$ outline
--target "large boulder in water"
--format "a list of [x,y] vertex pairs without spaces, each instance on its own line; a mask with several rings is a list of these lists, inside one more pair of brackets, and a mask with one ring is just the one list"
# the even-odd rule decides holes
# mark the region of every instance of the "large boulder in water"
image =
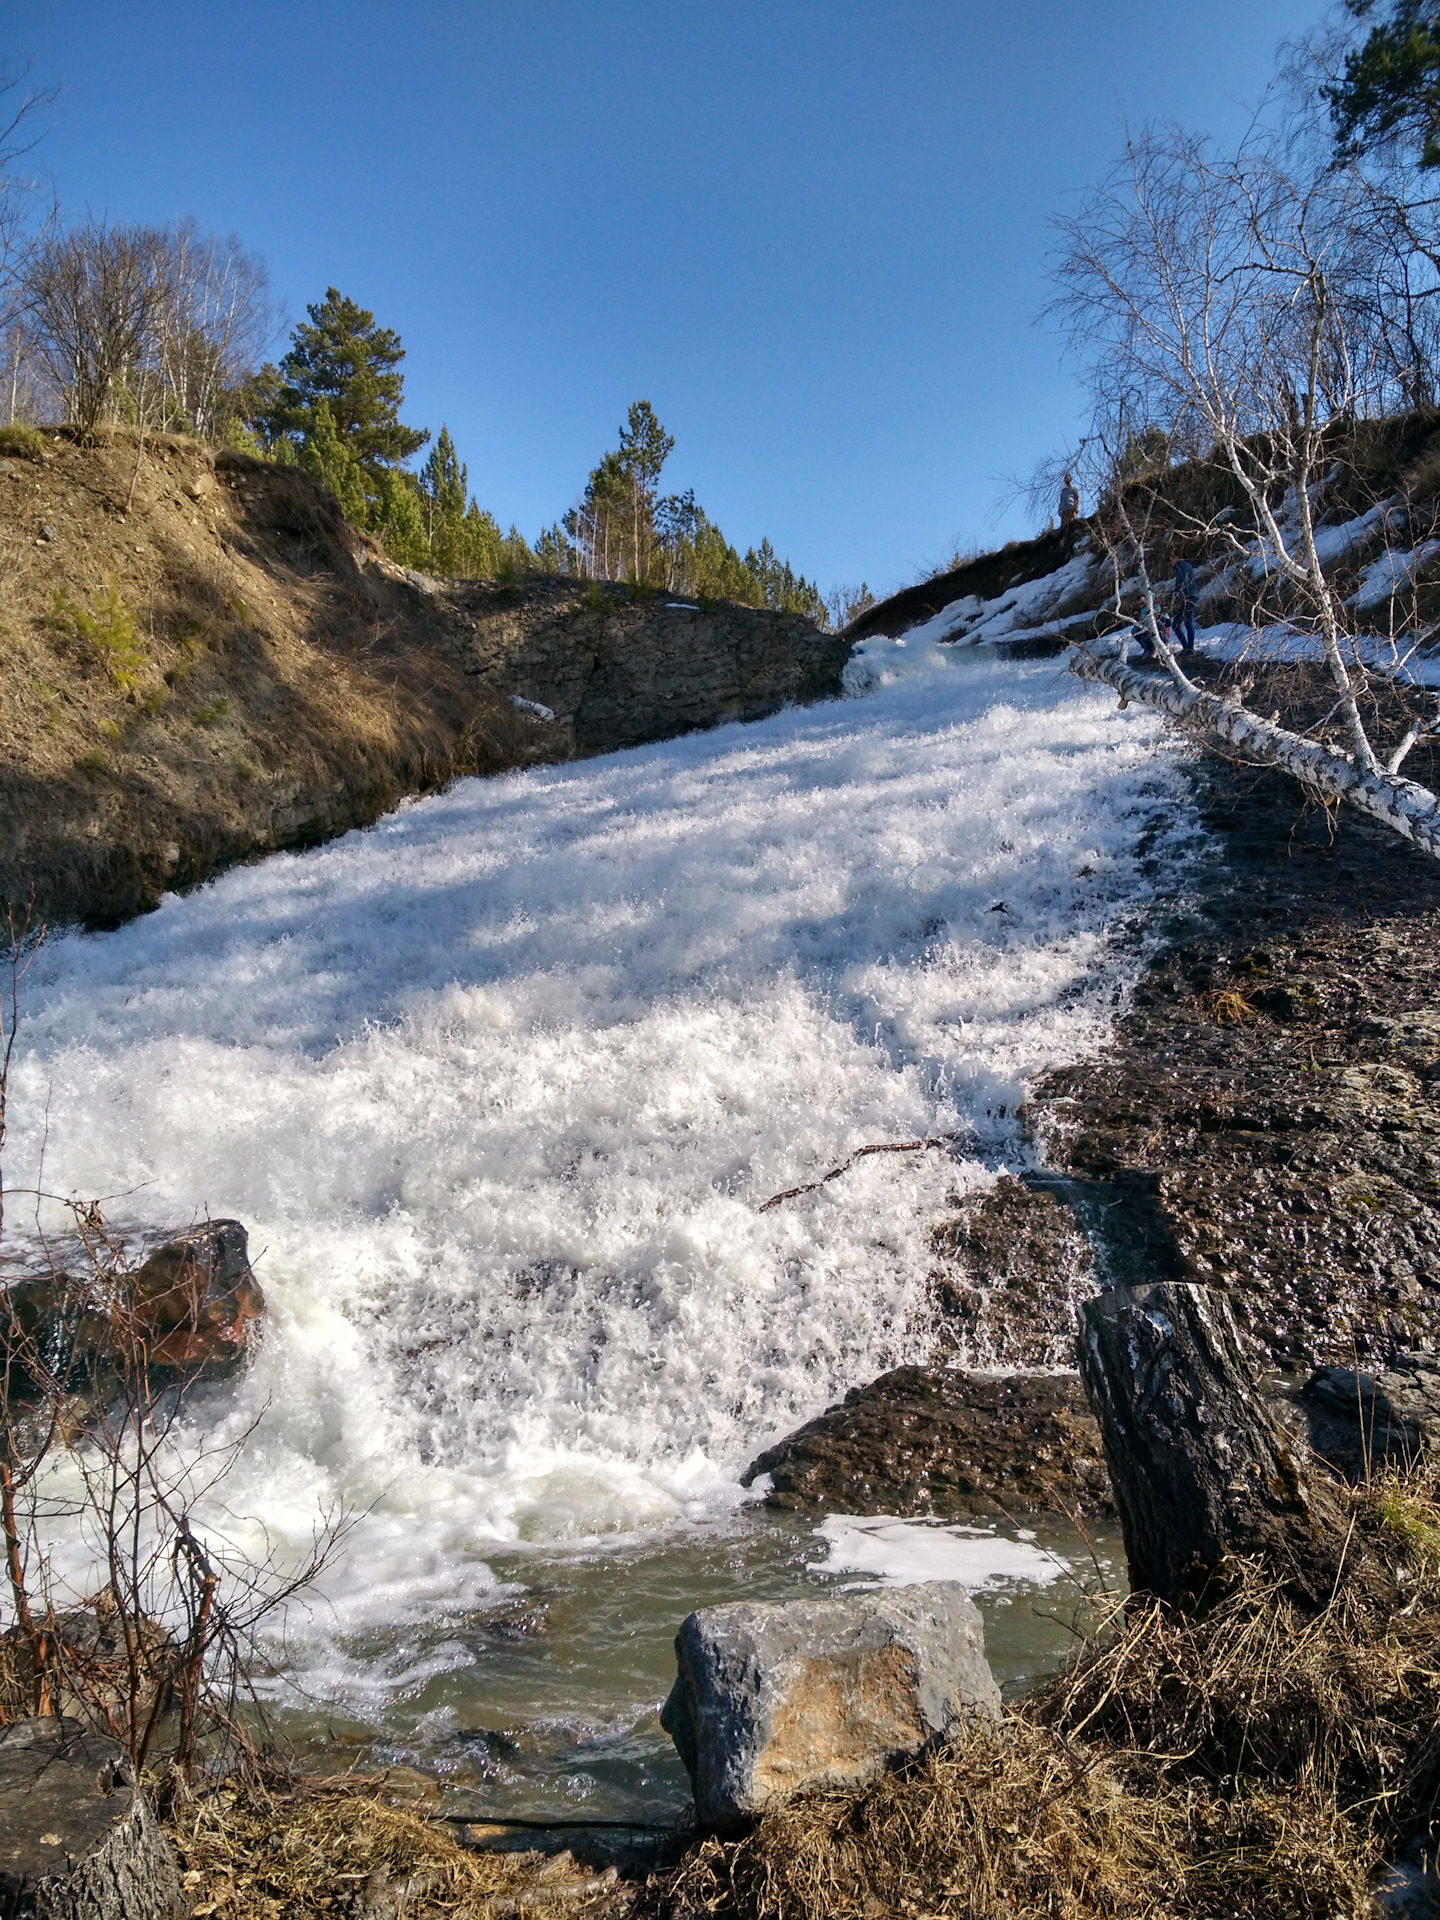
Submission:
[[198,1225],[153,1248],[136,1266],[93,1264],[80,1270],[19,1277],[0,1289],[0,1356],[9,1361],[12,1384],[24,1398],[105,1386],[136,1346],[150,1365],[191,1379],[229,1372],[240,1363],[265,1312],[264,1296],[249,1264],[247,1231],[238,1220],[220,1219]]
[[660,1716],[691,1777],[698,1816],[705,1826],[728,1831],[806,1789],[855,1787],[876,1776],[894,1758],[916,1752],[973,1714],[998,1715],[999,1693],[984,1656],[982,1620],[964,1588],[952,1582],[933,1582],[897,1589],[783,1604],[738,1603],[699,1610],[685,1619],[675,1640],[679,1674]]
[[0,1725],[0,1914],[22,1920],[175,1920],[185,1909],[173,1850],[143,1794],[131,1791],[121,1747],[64,1719],[51,1715]]

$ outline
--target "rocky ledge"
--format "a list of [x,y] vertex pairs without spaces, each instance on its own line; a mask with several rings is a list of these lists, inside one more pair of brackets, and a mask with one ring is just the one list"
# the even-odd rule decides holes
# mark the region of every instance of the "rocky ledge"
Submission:
[[1014,1515],[1077,1510],[1084,1516],[1114,1517],[1098,1430],[1076,1376],[1067,1374],[987,1374],[905,1366],[847,1394],[843,1401],[760,1455],[743,1476],[744,1485],[769,1475],[768,1504],[782,1509],[880,1513],[955,1519],[999,1512]]

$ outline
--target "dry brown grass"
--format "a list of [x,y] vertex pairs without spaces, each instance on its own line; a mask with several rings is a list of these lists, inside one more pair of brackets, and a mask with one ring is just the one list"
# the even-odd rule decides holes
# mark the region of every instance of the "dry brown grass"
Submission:
[[1255,1008],[1240,990],[1229,987],[1205,992],[1200,997],[1200,1004],[1207,1018],[1220,1027],[1253,1023],[1257,1016]]
[[377,1788],[342,1782],[228,1788],[181,1806],[169,1822],[181,1861],[187,1910],[194,1915],[218,1914],[225,1920],[272,1920],[273,1916],[327,1914],[366,1910],[378,1914],[402,1912],[411,1920],[492,1920],[541,1908],[591,1918],[614,1910],[618,1896],[614,1881],[577,1867],[568,1854],[478,1852],[459,1846],[448,1826],[426,1819],[420,1811],[386,1804]]
[[136,440],[116,430],[91,449],[46,433],[40,463],[9,461],[0,476],[0,818],[0,899],[26,900],[33,882],[45,917],[121,915],[152,903],[167,886],[189,883],[240,854],[316,838],[373,817],[402,792],[426,789],[460,768],[513,763],[520,730],[507,700],[475,685],[433,603],[376,563],[354,564],[361,542],[300,473],[221,456],[178,436]]
[[1252,1569],[1205,1619],[1189,1620],[1143,1602],[1124,1609],[1067,1672],[1013,1709],[998,1727],[974,1727],[956,1743],[856,1794],[813,1797],[772,1813],[740,1841],[707,1840],[646,1896],[651,1911],[668,1916],[722,1915],[753,1920],[830,1920],[886,1914],[943,1915],[968,1920],[1053,1916],[1061,1920],[1307,1920],[1374,1913],[1368,1888],[1381,1864],[1434,1819],[1440,1780],[1440,1574],[1436,1573],[1434,1487],[1411,1479],[1356,1494],[1356,1525],[1379,1544],[1402,1578],[1403,1606],[1386,1612],[1343,1590],[1319,1618],[1304,1618]]

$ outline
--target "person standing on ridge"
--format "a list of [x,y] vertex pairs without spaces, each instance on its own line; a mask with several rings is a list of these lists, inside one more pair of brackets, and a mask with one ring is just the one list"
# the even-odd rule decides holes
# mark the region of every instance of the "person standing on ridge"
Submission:
[[1172,609],[1169,623],[1172,631],[1181,644],[1182,654],[1195,651],[1195,612],[1198,599],[1198,576],[1195,568],[1188,559],[1181,557],[1175,561]]
[[1059,523],[1062,529],[1074,523],[1078,516],[1080,504],[1080,495],[1070,473],[1066,471],[1059,497]]

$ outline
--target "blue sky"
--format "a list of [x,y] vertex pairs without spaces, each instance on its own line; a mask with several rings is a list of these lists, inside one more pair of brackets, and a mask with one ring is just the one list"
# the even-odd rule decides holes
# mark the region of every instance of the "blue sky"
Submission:
[[962,544],[1027,531],[1020,509],[992,518],[1004,479],[1073,434],[1078,398],[1056,342],[1033,324],[1044,295],[1048,220],[1115,155],[1123,119],[1178,118],[1221,134],[1239,128],[1271,77],[1277,43],[1316,23],[1324,0],[1093,0],[1067,5],[1045,0],[725,0],[702,7],[668,0],[410,0],[186,0],[2,0],[0,58],[64,85],[39,154],[68,210],[150,222],[190,214],[259,251],[292,318],[333,283],[402,332],[410,420],[453,432],[480,502],[531,537],[571,503],[633,398],[648,397],[678,441],[664,484],[689,487],[739,546],[766,535],[809,576],[893,588]]

